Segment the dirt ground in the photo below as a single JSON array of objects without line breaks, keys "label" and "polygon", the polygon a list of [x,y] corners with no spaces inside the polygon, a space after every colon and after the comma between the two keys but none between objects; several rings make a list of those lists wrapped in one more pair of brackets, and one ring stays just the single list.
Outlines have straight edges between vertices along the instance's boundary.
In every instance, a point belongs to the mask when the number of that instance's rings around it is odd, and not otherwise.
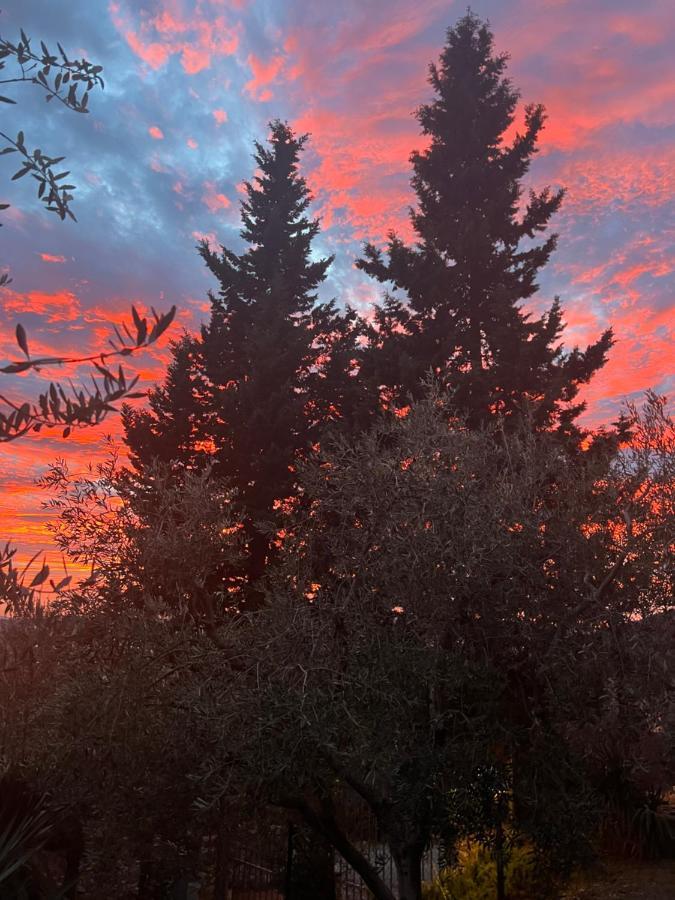
[{"label": "dirt ground", "polygon": [[565,900],[675,900],[675,860],[639,863],[619,862],[606,863],[603,867],[576,879],[564,895]]}]

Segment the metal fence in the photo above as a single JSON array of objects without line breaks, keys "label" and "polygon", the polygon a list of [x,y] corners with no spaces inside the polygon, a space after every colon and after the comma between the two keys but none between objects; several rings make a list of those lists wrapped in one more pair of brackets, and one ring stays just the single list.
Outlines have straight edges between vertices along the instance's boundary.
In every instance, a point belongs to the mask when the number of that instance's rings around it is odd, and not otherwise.
[{"label": "metal fence", "polygon": [[292,849],[291,845],[292,827],[285,821],[280,822],[265,822],[263,827],[231,840],[228,849],[227,871],[225,896],[213,900],[285,900],[289,895],[289,877],[292,864]]},{"label": "metal fence", "polygon": [[[337,853],[335,859],[336,883],[336,892],[337,900],[369,900],[372,896],[363,883],[360,877]],[[395,896],[398,896],[397,874],[393,859],[387,848],[382,843],[360,844],[359,849],[377,871],[379,875]],[[422,881],[432,881],[440,872],[440,852],[438,846],[432,845],[425,854],[422,860]]]},{"label": "metal fence", "polygon": [[[294,900],[297,866],[296,827],[287,821],[276,824],[268,824],[262,833],[252,836],[246,840],[233,842],[230,846],[226,895],[213,900]],[[358,842],[359,849],[374,867],[382,879],[397,897],[397,879],[394,861],[386,847],[378,840],[374,823],[368,822],[358,830],[362,833],[368,830],[374,832]],[[339,900],[369,900],[372,896],[360,877],[339,854],[334,853],[335,897]],[[431,881],[438,875],[441,865],[439,848],[433,844],[425,853],[422,863],[422,876],[424,881]]]}]

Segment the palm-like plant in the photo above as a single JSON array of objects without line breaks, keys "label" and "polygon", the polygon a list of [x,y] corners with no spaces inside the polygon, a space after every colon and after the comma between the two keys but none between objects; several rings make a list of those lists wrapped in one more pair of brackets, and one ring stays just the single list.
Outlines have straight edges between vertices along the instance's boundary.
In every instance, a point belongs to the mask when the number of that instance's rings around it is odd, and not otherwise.
[{"label": "palm-like plant", "polygon": [[47,808],[44,796],[32,796],[26,787],[6,773],[0,780],[0,896],[21,898],[25,890],[26,867],[32,858],[47,842],[53,827]]}]

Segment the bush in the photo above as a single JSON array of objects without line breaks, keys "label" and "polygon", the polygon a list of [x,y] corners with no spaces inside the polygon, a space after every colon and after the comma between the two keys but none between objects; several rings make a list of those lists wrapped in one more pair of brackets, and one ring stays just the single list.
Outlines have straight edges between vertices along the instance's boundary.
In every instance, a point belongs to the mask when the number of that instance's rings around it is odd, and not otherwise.
[{"label": "bush", "polygon": [[[437,879],[425,886],[423,893],[424,900],[494,900],[496,893],[496,864],[493,854],[486,848],[478,844],[468,842],[459,849],[456,865],[443,871]],[[505,867],[506,893],[510,900],[539,900],[543,897],[553,898],[557,896],[556,884],[545,866],[543,866],[531,846],[520,843],[511,848]]]}]

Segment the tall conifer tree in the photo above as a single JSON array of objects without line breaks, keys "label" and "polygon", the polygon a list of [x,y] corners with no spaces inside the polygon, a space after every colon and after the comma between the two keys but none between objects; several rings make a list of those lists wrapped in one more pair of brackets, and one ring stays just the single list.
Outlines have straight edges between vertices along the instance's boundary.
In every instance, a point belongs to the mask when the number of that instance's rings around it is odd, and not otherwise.
[{"label": "tall conifer tree", "polygon": [[361,322],[353,311],[340,312],[333,303],[318,303],[317,290],[325,278],[333,257],[317,257],[312,247],[321,225],[306,214],[312,197],[297,165],[308,136],[295,136],[287,124],[275,120],[272,124],[269,147],[255,142],[257,175],[245,185],[246,197],[242,202],[242,237],[249,247],[240,255],[224,247],[217,253],[203,241],[199,252],[219,283],[218,291],[210,294],[211,314],[198,339],[186,338],[176,346],[165,384],[151,394],[150,409],[139,413],[125,410],[126,437],[136,469],[141,473],[154,456],[192,466],[209,459],[217,473],[236,488],[246,539],[248,581],[254,583],[263,572],[272,546],[265,523],[273,523],[278,502],[294,494],[294,462],[330,421],[353,420],[360,406],[361,386],[355,366]]},{"label": "tall conifer tree", "polygon": [[430,65],[430,82],[437,96],[417,110],[417,119],[430,142],[427,150],[410,155],[418,203],[410,217],[418,239],[411,247],[391,232],[386,253],[368,243],[358,267],[406,295],[389,294],[377,313],[363,369],[377,383],[387,387],[395,403],[404,404],[409,394],[418,394],[421,380],[430,369],[454,390],[457,402],[475,425],[496,411],[507,416],[527,405],[539,427],[558,426],[568,431],[584,405],[575,401],[579,389],[604,363],[613,338],[609,330],[585,350],[562,351],[560,340],[564,322],[557,298],[541,318],[525,312],[521,305],[536,293],[538,274],[556,248],[556,234],[537,241],[560,206],[564,192],[546,188],[523,199],[522,181],[530,166],[545,119],[543,105],[526,106],[524,128],[507,142],[507,134],[514,123],[519,94],[504,74],[508,55],[495,53],[490,28],[469,12],[450,30],[438,65]]},{"label": "tall conifer tree", "polygon": [[122,418],[125,429],[127,443],[131,451],[131,459],[140,471],[152,458],[167,463],[175,459],[192,466],[199,461],[201,455],[198,441],[200,404],[199,399],[202,395],[202,380],[198,369],[199,345],[192,336],[185,334],[179,339],[171,343],[171,358],[163,384],[149,391],[149,410],[133,410],[127,406],[123,407]]}]

